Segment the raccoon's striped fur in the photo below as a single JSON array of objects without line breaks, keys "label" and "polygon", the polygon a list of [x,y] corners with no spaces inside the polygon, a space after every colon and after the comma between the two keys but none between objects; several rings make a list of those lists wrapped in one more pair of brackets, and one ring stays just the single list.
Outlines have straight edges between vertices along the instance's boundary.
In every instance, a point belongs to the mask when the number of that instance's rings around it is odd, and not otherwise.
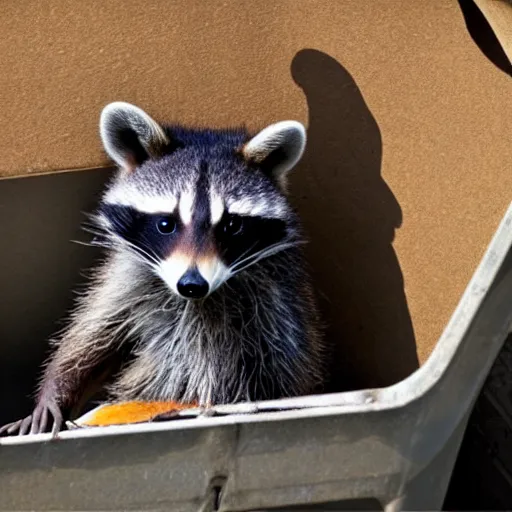
[{"label": "raccoon's striped fur", "polygon": [[224,130],[202,130],[160,125],[139,108],[119,101],[105,107],[99,126],[106,151],[121,168],[107,188],[93,222],[95,243],[107,248],[107,256],[72,315],[70,325],[54,343],[55,350],[47,365],[34,414],[10,427],[9,432],[45,431],[50,414],[58,427],[70,410],[82,403],[89,381],[103,381],[114,399],[198,402],[203,405],[285,397],[315,392],[322,383],[322,345],[317,324],[317,313],[300,245],[303,241],[299,220],[286,197],[286,176],[304,152],[305,130],[298,122],[286,121],[270,126],[252,138],[244,129]]}]

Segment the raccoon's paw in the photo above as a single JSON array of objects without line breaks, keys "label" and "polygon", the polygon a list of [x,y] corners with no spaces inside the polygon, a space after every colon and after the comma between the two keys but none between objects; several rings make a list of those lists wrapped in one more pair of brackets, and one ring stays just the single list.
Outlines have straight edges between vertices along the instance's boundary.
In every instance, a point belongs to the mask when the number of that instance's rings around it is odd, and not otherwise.
[{"label": "raccoon's paw", "polygon": [[63,417],[59,407],[54,401],[47,401],[37,405],[32,414],[22,419],[5,425],[0,428],[0,436],[5,435],[17,435],[21,436],[29,434],[34,434],[43,433],[47,431],[49,416],[53,417],[52,436],[54,439],[63,426]]}]

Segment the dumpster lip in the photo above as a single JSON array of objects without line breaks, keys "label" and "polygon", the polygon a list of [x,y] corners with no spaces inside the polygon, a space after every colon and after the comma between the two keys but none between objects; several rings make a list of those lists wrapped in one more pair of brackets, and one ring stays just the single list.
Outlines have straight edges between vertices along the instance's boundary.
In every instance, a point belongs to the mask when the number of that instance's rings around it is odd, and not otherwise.
[{"label": "dumpster lip", "polygon": [[[481,260],[449,321],[427,361],[417,370],[403,380],[388,387],[290,398],[258,402],[217,406],[212,409],[220,415],[211,417],[200,415],[196,417],[185,417],[167,421],[101,427],[79,428],[61,432],[55,442],[67,440],[93,438],[104,436],[136,434],[254,423],[291,420],[305,418],[361,414],[401,408],[421,398],[439,382],[448,369],[481,304],[499,272],[512,244],[512,202],[506,211]],[[14,445],[41,442],[51,440],[51,434],[37,434],[33,435],[0,438],[0,445]]]}]

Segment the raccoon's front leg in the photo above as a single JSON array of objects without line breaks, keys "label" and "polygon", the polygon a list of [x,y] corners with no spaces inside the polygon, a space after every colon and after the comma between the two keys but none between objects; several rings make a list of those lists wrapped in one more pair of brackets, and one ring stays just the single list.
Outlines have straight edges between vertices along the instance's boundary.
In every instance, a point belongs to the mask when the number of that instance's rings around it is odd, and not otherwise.
[{"label": "raccoon's front leg", "polygon": [[118,368],[126,354],[123,332],[129,328],[132,301],[128,297],[133,288],[119,285],[127,275],[134,275],[126,265],[120,265],[115,255],[99,271],[88,292],[81,300],[72,316],[72,321],[62,336],[53,343],[54,351],[46,367],[32,414],[21,420],[11,423],[0,428],[0,434],[16,434],[39,433],[47,431],[49,424],[53,421],[52,431],[54,435],[61,429],[63,423],[77,406],[84,405],[92,386],[102,382]]},{"label": "raccoon's front leg", "polygon": [[112,364],[116,359],[113,352],[114,343],[100,343],[100,337],[94,341],[82,339],[78,340],[71,337],[64,338],[46,368],[36,401],[36,405],[32,413],[24,419],[11,423],[0,428],[0,435],[4,433],[22,435],[46,432],[48,427],[53,424],[52,429],[53,437],[61,430],[64,420],[68,418],[73,408],[82,403],[89,389],[99,381],[103,381],[111,372]]}]

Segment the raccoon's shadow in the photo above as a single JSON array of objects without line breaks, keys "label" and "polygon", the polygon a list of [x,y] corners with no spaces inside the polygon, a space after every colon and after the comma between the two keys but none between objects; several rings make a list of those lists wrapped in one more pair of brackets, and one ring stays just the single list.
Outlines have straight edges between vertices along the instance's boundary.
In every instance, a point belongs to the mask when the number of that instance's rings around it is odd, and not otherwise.
[{"label": "raccoon's shadow", "polygon": [[402,214],[399,204],[381,175],[382,141],[380,130],[350,72],[328,55],[317,50],[305,49],[297,53],[291,64],[292,77],[305,93],[309,110],[308,139],[307,150],[292,180],[292,191],[310,242],[307,250],[326,328],[328,341],[333,350],[329,392],[390,385],[410,375],[418,366],[415,338],[404,289],[403,277],[398,260],[392,245],[395,229],[401,226]]}]

